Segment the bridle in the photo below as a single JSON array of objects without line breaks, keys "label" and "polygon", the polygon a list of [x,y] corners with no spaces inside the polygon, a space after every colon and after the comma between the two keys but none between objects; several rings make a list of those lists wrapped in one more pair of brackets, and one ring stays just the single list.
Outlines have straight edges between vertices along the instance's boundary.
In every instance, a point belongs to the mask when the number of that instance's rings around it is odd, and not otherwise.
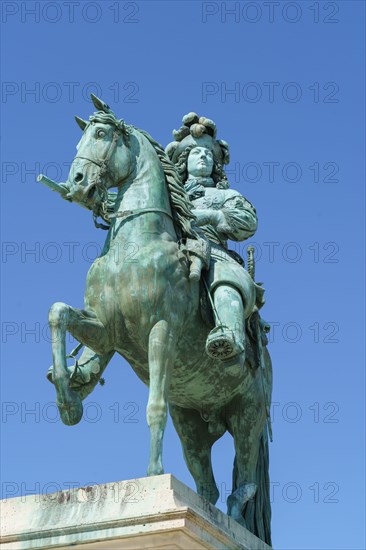
[{"label": "bridle", "polygon": [[[101,160],[95,160],[81,155],[77,155],[74,160],[79,159],[86,160],[98,166],[94,183],[99,193],[101,200],[101,204],[97,204],[93,209],[93,219],[95,227],[108,230],[109,226],[99,223],[97,219],[99,215],[109,223],[109,216],[107,210],[108,192],[106,187],[103,182],[104,177],[109,171],[111,179],[113,175],[109,165],[110,160],[116,149],[118,140],[121,135],[121,132],[117,127],[113,133],[112,139],[107,150],[105,158]],[[100,214],[100,208],[102,212]]]},{"label": "bridle", "polygon": [[102,184],[102,178],[110,169],[108,165],[111,158],[116,148],[118,139],[122,133],[116,128],[113,134],[113,137],[107,150],[105,158],[101,160],[96,160],[88,158],[83,156],[77,155],[74,160],[80,158],[88,161],[94,164],[98,167],[96,182],[98,186]]},{"label": "bridle", "polygon": [[[122,218],[124,219],[147,212],[160,212],[165,214],[173,220],[173,217],[171,213],[164,209],[155,207],[121,211],[108,214],[107,210],[108,194],[107,187],[104,185],[103,180],[104,176],[109,173],[111,178],[113,178],[113,174],[110,168],[109,163],[116,149],[118,140],[122,133],[120,128],[116,127],[113,133],[113,136],[104,159],[100,160],[91,159],[83,156],[77,155],[74,160],[78,159],[82,159],[92,163],[98,166],[95,181],[95,185],[101,198],[101,205],[96,205],[93,209],[93,219],[95,227],[100,229],[109,230],[110,226],[105,225],[98,222],[97,219],[99,215],[108,222],[116,218]],[[100,214],[100,208],[102,212]]]}]

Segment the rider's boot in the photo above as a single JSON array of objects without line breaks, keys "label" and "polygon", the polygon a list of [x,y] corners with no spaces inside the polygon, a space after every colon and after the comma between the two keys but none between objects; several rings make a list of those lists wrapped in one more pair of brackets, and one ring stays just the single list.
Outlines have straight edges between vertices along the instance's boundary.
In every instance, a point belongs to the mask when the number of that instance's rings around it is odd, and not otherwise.
[{"label": "rider's boot", "polygon": [[244,364],[245,354],[244,340],[245,338],[245,328],[244,307],[241,294],[232,285],[221,285],[215,288],[213,298],[216,311],[216,326],[210,333],[207,338],[206,345],[206,351],[211,358],[219,359],[224,362],[228,366],[235,363],[239,360],[240,364]]}]

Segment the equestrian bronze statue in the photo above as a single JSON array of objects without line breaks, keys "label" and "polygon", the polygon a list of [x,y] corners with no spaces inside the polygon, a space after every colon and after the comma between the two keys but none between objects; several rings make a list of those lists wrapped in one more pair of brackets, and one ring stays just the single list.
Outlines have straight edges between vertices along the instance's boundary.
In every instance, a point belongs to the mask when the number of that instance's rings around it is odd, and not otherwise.
[{"label": "equestrian bronze statue", "polygon": [[[55,386],[59,411],[63,422],[68,425],[78,424],[83,414],[82,401],[94,390],[114,353],[120,353],[149,388],[146,416],[150,432],[150,457],[147,475],[163,474],[162,453],[163,437],[169,411],[182,444],[185,460],[196,484],[198,493],[215,505],[219,495],[211,464],[211,447],[227,431],[233,436],[235,447],[232,492],[227,501],[229,515],[271,545],[268,461],[269,410],[272,390],[271,360],[266,347],[269,327],[258,312],[264,303],[264,288],[255,281],[253,252],[249,247],[247,270],[242,258],[228,247],[227,240],[242,241],[254,235],[257,224],[256,211],[249,201],[230,187],[223,168],[229,161],[229,144],[216,138],[216,125],[212,120],[190,113],[184,117],[182,127],[173,133],[174,141],[165,149],[147,133],[119,119],[103,101],[92,95],[96,112],[86,121],[75,117],[83,132],[67,181],[59,184],[43,176],[37,178],[66,199],[91,210],[95,225],[108,231],[103,250],[88,271],[83,310],[58,301],[50,308],[49,319],[52,335],[53,366],[49,369],[48,378]],[[74,352],[67,355],[66,332],[71,333],[80,344]],[[67,358],[82,350],[73,367],[67,366]]]}]

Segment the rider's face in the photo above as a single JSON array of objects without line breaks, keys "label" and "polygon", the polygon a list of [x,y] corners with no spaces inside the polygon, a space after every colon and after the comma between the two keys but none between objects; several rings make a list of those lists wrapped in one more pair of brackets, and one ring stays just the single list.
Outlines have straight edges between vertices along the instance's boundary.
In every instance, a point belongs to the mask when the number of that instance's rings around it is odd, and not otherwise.
[{"label": "rider's face", "polygon": [[188,157],[187,169],[189,175],[197,177],[207,177],[211,175],[213,167],[213,156],[210,150],[204,147],[194,147],[191,151]]}]

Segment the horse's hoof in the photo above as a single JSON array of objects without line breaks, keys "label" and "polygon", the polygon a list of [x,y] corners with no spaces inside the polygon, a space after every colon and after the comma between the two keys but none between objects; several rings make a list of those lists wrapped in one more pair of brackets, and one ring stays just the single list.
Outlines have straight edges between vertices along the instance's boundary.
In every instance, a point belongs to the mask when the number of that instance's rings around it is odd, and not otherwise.
[{"label": "horse's hoof", "polygon": [[227,515],[239,523],[243,526],[246,527],[245,521],[243,516],[243,512],[246,504],[249,500],[253,499],[256,493],[257,487],[256,483],[250,482],[243,482],[227,499]]},{"label": "horse's hoof", "polygon": [[64,424],[69,426],[78,424],[83,416],[83,407],[82,402],[79,396],[74,392],[74,397],[72,403],[68,404],[64,403],[56,402],[59,410],[61,419]]},{"label": "horse's hoof", "polygon": [[247,525],[244,518],[240,513],[239,510],[236,510],[235,513],[228,514],[230,518],[234,520],[238,523],[243,527],[247,529]]},{"label": "horse's hoof", "polygon": [[149,467],[147,473],[147,475],[148,477],[153,476],[162,475],[164,474],[164,470],[163,467]]}]

